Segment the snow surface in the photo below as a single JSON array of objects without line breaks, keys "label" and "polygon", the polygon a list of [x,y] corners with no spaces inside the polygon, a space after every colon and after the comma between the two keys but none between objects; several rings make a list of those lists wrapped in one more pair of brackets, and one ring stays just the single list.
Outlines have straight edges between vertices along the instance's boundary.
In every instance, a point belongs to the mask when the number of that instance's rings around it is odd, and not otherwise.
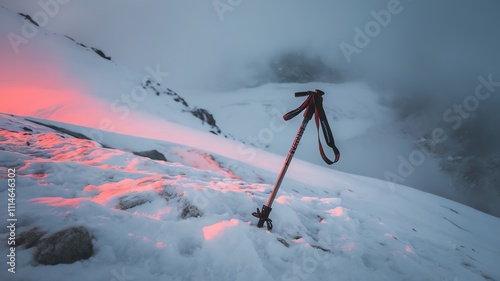
[{"label": "snow surface", "polygon": [[[3,280],[121,280],[256,280],[423,280],[499,280],[500,274],[497,264],[500,256],[500,219],[449,200],[403,186],[390,186],[387,182],[338,172],[295,159],[278,195],[271,214],[275,226],[271,232],[255,227],[256,220],[250,213],[266,202],[283,158],[257,149],[257,160],[249,164],[219,155],[217,148],[223,145],[227,151],[237,151],[239,143],[201,132],[198,137],[206,139],[204,150],[163,140],[147,139],[105,132],[108,149],[93,141],[76,138],[33,123],[22,117],[0,114],[0,144],[1,198],[7,198],[6,169],[17,167],[18,234],[37,226],[50,234],[70,226],[85,226],[93,232],[95,252],[91,259],[67,265],[45,266],[31,262],[32,249],[17,248],[18,263],[15,276],[5,270],[0,271]],[[169,161],[157,161],[134,155],[129,151],[158,149]],[[78,126],[38,119],[36,121],[77,131]],[[120,201],[138,202],[137,206],[123,210],[117,207]],[[2,200],[0,207],[6,209],[6,200]],[[2,243],[0,250],[6,252],[6,243]],[[6,236],[6,229],[2,229],[2,237]]]}]

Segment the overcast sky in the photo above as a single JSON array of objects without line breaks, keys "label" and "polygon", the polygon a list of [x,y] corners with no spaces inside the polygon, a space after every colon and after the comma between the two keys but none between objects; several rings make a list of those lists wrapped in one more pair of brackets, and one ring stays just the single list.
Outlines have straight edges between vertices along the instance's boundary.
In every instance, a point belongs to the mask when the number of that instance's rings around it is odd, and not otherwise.
[{"label": "overcast sky", "polygon": [[[452,88],[458,83],[474,81],[478,74],[498,71],[500,43],[499,37],[500,17],[500,1],[491,0],[471,1],[460,0],[428,1],[403,0],[399,1],[380,0],[374,1],[292,0],[270,1],[261,0],[181,1],[137,1],[125,0],[121,2],[96,0],[68,0],[46,26],[51,30],[69,35],[82,42],[102,49],[119,62],[141,72],[149,65],[161,64],[161,68],[171,73],[172,84],[184,87],[226,89],[252,79],[271,58],[283,52],[303,50],[310,55],[319,57],[345,72],[344,76],[361,78],[392,88],[445,86]],[[389,7],[393,7],[390,20],[370,40],[369,44],[350,56],[349,64],[339,47],[342,42],[355,46],[355,26],[363,30],[374,18],[371,12],[389,11]],[[26,12],[32,15],[43,8],[35,1],[16,1],[2,0],[1,4],[12,10]],[[220,7],[219,13],[215,6]]]}]

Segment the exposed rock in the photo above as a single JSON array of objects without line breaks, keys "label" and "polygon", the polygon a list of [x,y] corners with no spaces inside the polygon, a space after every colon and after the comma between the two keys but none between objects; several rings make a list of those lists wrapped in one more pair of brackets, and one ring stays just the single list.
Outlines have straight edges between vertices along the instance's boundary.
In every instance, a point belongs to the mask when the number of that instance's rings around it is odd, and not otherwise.
[{"label": "exposed rock", "polygon": [[34,254],[34,259],[37,263],[45,265],[70,264],[83,259],[87,259],[91,257],[93,253],[92,235],[88,230],[83,227],[72,227],[55,233],[46,238],[41,240]]},{"label": "exposed rock", "polygon": [[194,107],[194,108],[189,107],[189,106],[185,99],[180,96],[174,91],[170,89],[166,88],[166,90],[161,88],[161,86],[158,82],[154,82],[148,78],[146,81],[142,83],[142,87],[146,90],[150,90],[154,92],[158,97],[161,94],[166,94],[164,95],[172,96],[174,101],[180,103],[186,108],[181,111],[186,112],[190,112],[194,116],[202,121],[202,125],[206,123],[212,127],[212,131],[211,129],[210,132],[216,135],[221,134],[221,131],[217,125],[215,119],[212,114],[207,111],[206,109]]},{"label": "exposed rock", "polygon": [[155,149],[153,150],[138,152],[131,152],[135,155],[141,156],[149,158],[153,160],[158,160],[167,161],[166,157],[161,153]]},{"label": "exposed rock", "polygon": [[175,188],[172,186],[166,185],[168,186],[164,186],[163,189],[162,189],[157,192],[160,197],[164,198],[167,202],[174,198],[175,198],[178,196]]},{"label": "exposed rock", "polygon": [[196,117],[201,120],[203,124],[206,123],[210,125],[210,126],[218,131],[215,132],[211,131],[212,133],[217,134],[221,133],[221,131],[216,124],[215,118],[214,118],[212,114],[210,114],[207,110],[200,108],[195,108],[191,110],[191,113]]},{"label": "exposed rock", "polygon": [[31,22],[33,24],[39,27],[40,25],[35,21],[31,18],[31,16],[21,13],[17,13],[22,16],[27,20]]},{"label": "exposed rock", "polygon": [[290,246],[290,245],[284,238],[278,237],[277,240],[286,247],[289,248]]},{"label": "exposed rock", "polygon": [[182,209],[180,214],[180,218],[182,219],[186,219],[192,217],[200,217],[202,216],[202,212],[200,211],[198,207],[187,202],[186,202],[182,205]]},{"label": "exposed rock", "polygon": [[316,249],[318,249],[324,252],[330,253],[333,252],[329,249],[324,248],[318,245],[312,245],[310,246]]},{"label": "exposed rock", "polygon": [[101,57],[107,60],[111,60],[111,57],[105,55],[103,51],[99,49],[92,47],[91,49],[97,54]]},{"label": "exposed rock", "polygon": [[126,210],[148,203],[152,201],[148,198],[140,195],[136,195],[134,196],[128,196],[122,197],[120,198],[118,204],[114,207],[117,209],[122,210]]},{"label": "exposed rock", "polygon": [[16,242],[17,246],[24,246],[24,248],[28,249],[38,245],[40,242],[41,237],[42,237],[48,232],[40,230],[37,226],[33,228],[20,234]]},{"label": "exposed rock", "polygon": [[183,104],[184,107],[189,107],[188,103],[185,100],[185,99],[180,96],[174,91],[168,88],[165,90],[161,89],[161,85],[159,83],[151,81],[152,80],[148,79],[142,84],[144,89],[148,89],[152,90],[158,97],[161,93],[174,97],[174,101],[178,102]]},{"label": "exposed rock", "polygon": [[[91,47],[90,49],[96,53],[96,54],[105,59],[111,61],[111,57],[107,56],[103,51],[97,48]],[[84,48],[89,49],[87,46],[79,42],[78,42],[73,38],[67,35],[64,35],[65,37],[74,42],[78,45]]]}]

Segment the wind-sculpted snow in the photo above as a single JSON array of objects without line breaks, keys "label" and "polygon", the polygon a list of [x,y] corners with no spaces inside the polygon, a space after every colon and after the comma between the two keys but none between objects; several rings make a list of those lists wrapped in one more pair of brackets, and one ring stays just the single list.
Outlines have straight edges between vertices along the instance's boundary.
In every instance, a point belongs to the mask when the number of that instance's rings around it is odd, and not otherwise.
[{"label": "wind-sculpted snow", "polygon": [[[212,152],[163,141],[142,139],[123,135],[106,138],[112,147],[143,146],[143,151],[155,149],[164,154],[168,161],[158,161],[135,155],[127,149],[106,148],[91,140],[79,139],[18,117],[0,114],[0,170],[2,177],[0,188],[1,208],[6,208],[6,168],[17,168],[18,234],[36,231],[46,237],[69,227],[84,227],[92,233],[94,252],[90,258],[67,265],[44,266],[32,262],[37,245],[30,248],[17,247],[18,264],[15,276],[2,269],[0,276],[14,280],[120,280],[196,280],[493,280],[500,280],[500,273],[496,264],[500,256],[498,238],[500,220],[454,202],[402,186],[392,190],[382,181],[327,170],[298,160],[292,163],[291,172],[279,193],[271,215],[275,227],[272,232],[257,228],[251,213],[267,200],[277,173],[266,170],[264,154],[259,155],[262,160],[247,164],[242,163],[238,170],[232,171],[226,165],[232,160]],[[56,124],[73,131],[75,126]],[[0,251],[6,252],[6,243],[1,243]],[[1,237],[6,238],[6,230],[2,229]],[[49,121],[37,119],[41,124]]]}]

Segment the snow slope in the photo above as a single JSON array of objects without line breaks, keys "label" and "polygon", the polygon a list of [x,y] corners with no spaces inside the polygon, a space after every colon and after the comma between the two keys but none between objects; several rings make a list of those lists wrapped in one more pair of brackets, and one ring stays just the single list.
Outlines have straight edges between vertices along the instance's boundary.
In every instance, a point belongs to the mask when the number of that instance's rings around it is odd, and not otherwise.
[{"label": "snow slope", "polygon": [[[405,125],[395,115],[393,109],[380,105],[379,94],[362,82],[334,84],[328,83],[310,82],[312,83],[292,83],[270,84],[228,92],[204,92],[192,90],[182,90],[183,95],[189,99],[195,99],[212,113],[222,128],[236,138],[264,150],[281,155],[286,156],[302,120],[301,115],[289,121],[283,121],[282,116],[287,112],[297,108],[305,98],[294,98],[294,92],[321,89],[326,93],[324,97],[324,107],[337,145],[341,152],[341,160],[333,166],[337,170],[386,180],[385,173],[390,172],[398,174],[398,167],[401,162],[400,158],[408,159],[410,153],[419,149],[413,136],[405,133]],[[423,165],[419,165],[411,175],[403,178],[403,184],[428,192],[454,199],[450,177],[441,170],[438,159],[427,155]],[[315,123],[310,121],[295,157],[321,166],[324,162],[319,155]]]},{"label": "snow slope", "polygon": [[[93,233],[95,253],[90,259],[66,265],[44,266],[31,262],[32,249],[17,248],[17,270],[14,276],[3,269],[0,273],[2,280],[167,280],[327,280],[500,280],[497,264],[500,256],[500,243],[497,237],[500,230],[500,220],[460,204],[403,186],[390,186],[383,181],[337,172],[294,159],[271,213],[275,228],[271,232],[255,227],[256,219],[249,214],[266,202],[283,158],[257,149],[255,161],[244,163],[218,153],[223,145],[225,151],[237,151],[239,143],[199,131],[197,137],[205,139],[203,149],[183,145],[164,139],[147,139],[104,132],[107,149],[92,140],[78,139],[66,134],[34,123],[23,117],[2,114],[0,120],[0,166],[1,172],[0,197],[6,199],[6,169],[17,168],[18,234],[37,226],[50,234],[70,226],[85,226]],[[134,155],[130,151],[158,149],[168,161],[157,161]],[[53,125],[77,132],[87,130],[76,126],[36,118],[37,122]],[[128,210],[118,206],[124,202],[131,203]],[[0,208],[6,209],[6,200],[1,200]],[[6,229],[2,228],[2,237],[7,236]],[[0,251],[8,251],[3,242]]]},{"label": "snow slope", "polygon": [[[0,53],[2,61],[0,65],[0,96],[2,100],[0,111],[29,116],[33,116],[72,123],[104,130],[122,132],[129,132],[131,122],[142,122],[146,115],[159,120],[165,119],[194,128],[221,133],[215,120],[210,120],[211,114],[193,105],[172,90],[166,87],[170,73],[166,70],[166,66],[156,65],[145,65],[143,73],[135,73],[128,69],[115,64],[106,52],[77,41],[72,38],[49,32],[19,15],[9,11],[0,6],[0,33],[3,37],[0,41]],[[16,44],[13,35],[22,38],[25,29],[35,30],[33,37]],[[89,136],[94,139],[100,136]]]}]

